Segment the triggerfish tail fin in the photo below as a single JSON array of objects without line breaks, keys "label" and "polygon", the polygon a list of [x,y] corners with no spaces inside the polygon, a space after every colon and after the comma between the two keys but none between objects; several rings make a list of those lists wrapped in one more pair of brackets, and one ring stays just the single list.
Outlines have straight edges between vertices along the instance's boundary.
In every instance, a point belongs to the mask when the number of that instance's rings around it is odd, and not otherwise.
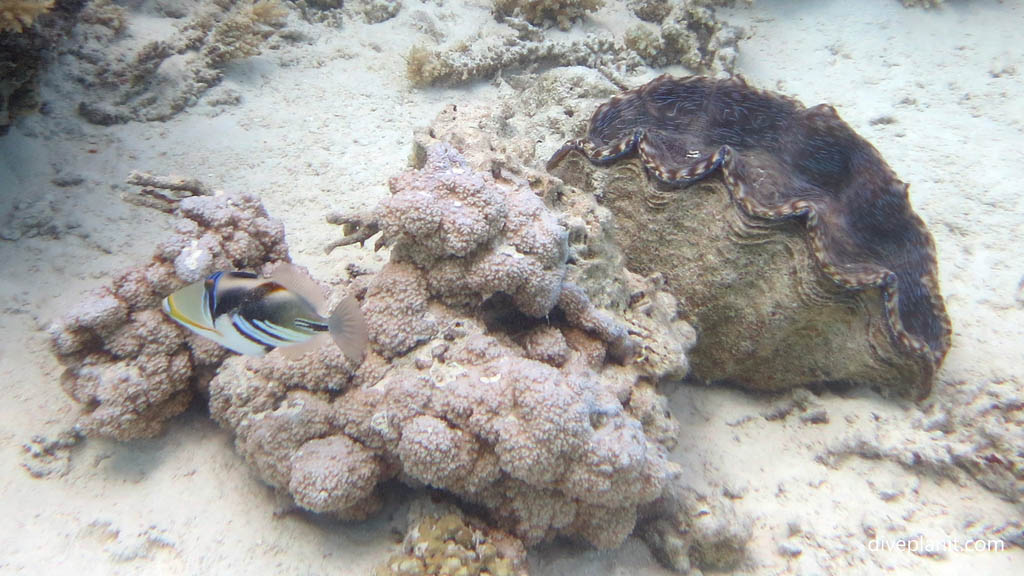
[{"label": "triggerfish tail fin", "polygon": [[270,279],[303,298],[322,316],[326,316],[327,303],[320,285],[308,275],[289,262],[282,262],[272,271]]},{"label": "triggerfish tail fin", "polygon": [[368,343],[368,328],[357,300],[350,294],[337,306],[328,320],[329,332],[335,343],[352,362],[357,363],[361,361]]}]

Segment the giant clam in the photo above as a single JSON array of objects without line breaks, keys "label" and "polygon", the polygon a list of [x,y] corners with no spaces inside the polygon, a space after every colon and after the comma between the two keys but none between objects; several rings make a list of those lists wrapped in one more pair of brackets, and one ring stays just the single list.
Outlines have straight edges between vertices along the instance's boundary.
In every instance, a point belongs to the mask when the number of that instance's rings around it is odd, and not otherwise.
[{"label": "giant clam", "polygon": [[586,138],[568,141],[550,159],[547,169],[571,186],[592,194],[615,215],[615,233],[632,271],[647,275],[661,273],[699,335],[690,357],[694,376],[705,381],[725,381],[764,391],[815,383],[867,383],[909,397],[924,397],[950,345],[951,326],[938,285],[934,241],[911,207],[907,189],[872,145],[853,131],[828,104],[807,108],[791,98],[750,87],[742,78],[662,77],[616,96],[594,111]]}]

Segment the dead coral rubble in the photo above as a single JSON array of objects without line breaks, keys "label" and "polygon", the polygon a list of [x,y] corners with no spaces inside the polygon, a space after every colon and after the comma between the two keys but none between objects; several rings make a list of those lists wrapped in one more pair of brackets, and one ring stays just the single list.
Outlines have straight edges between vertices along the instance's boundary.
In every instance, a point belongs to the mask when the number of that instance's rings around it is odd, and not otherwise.
[{"label": "dead coral rubble", "polygon": [[927,9],[943,7],[944,3],[944,0],[901,0],[902,5],[907,8],[920,7]]},{"label": "dead coral rubble", "polygon": [[[71,15],[48,13],[53,5],[53,1],[33,0],[0,0],[0,136],[5,135],[15,118],[34,112],[40,105],[37,77],[44,61],[44,52],[53,43],[55,38],[60,38],[62,31]],[[46,13],[45,22],[40,17]]]},{"label": "dead coral rubble", "polygon": [[287,259],[283,227],[278,221],[269,218],[255,195],[238,194],[187,198],[180,201],[181,220],[177,225],[175,235],[159,246],[151,263],[124,271],[108,286],[96,290],[49,329],[55,355],[66,368],[61,383],[67,393],[86,408],[79,424],[85,434],[124,440],[158,434],[167,420],[188,408],[196,385],[208,380],[227,353],[215,344],[189,334],[163,315],[159,307],[163,297],[189,282],[193,282],[218,269],[257,269],[265,263]]},{"label": "dead coral rubble", "polygon": [[746,543],[752,537],[752,527],[749,520],[738,516],[725,502],[694,490],[673,484],[663,497],[650,505],[658,510],[656,519],[641,528],[640,534],[663,564],[683,574],[702,574],[701,570],[728,570],[736,568],[743,560]]}]

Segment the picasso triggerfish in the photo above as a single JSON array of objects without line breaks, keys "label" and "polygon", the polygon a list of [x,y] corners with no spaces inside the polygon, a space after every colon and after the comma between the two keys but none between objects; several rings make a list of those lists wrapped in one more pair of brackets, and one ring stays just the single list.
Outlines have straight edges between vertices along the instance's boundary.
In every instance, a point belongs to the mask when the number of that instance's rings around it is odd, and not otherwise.
[{"label": "picasso triggerfish", "polygon": [[367,327],[357,302],[351,295],[345,298],[327,318],[320,313],[325,304],[318,285],[289,264],[281,264],[268,279],[247,272],[220,271],[175,292],[163,300],[163,310],[171,318],[186,328],[240,354],[262,355],[278,347],[289,357],[295,358],[320,346],[329,336],[351,361],[360,362],[367,344]]}]

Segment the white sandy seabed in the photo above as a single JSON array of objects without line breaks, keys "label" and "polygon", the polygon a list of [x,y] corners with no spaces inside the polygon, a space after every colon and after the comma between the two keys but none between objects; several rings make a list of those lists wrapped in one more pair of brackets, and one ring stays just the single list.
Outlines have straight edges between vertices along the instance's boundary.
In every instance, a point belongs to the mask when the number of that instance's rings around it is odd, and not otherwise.
[{"label": "white sandy seabed", "polygon": [[[450,39],[493,23],[487,1],[407,2],[398,17],[375,26],[347,20],[343,28],[310,25],[292,16],[288,25],[305,26],[318,40],[270,52],[230,65],[223,83],[244,95],[240,103],[215,114],[201,103],[168,121],[99,127],[60,113],[22,119],[0,142],[0,187],[5,220],[41,212],[54,233],[30,234],[0,245],[0,574],[365,574],[396,548],[394,532],[404,524],[400,502],[367,523],[348,525],[299,514],[275,514],[280,504],[233,451],[229,436],[196,410],[178,418],[160,438],[123,444],[91,439],[76,449],[67,475],[36,480],[22,468],[22,445],[36,434],[53,434],[73,423],[76,408],[59,387],[60,368],[49,353],[44,327],[114,271],[145,260],[169,229],[170,217],[120,201],[125,175],[132,169],[197,177],[216,188],[254,191],[286,226],[293,257],[320,278],[342,277],[345,260],[324,255],[322,247],[339,233],[322,218],[328,210],[369,208],[387,193],[386,178],[405,168],[414,128],[428,124],[446,103],[486,102],[496,91],[487,81],[463,88],[417,90],[407,84],[403,55],[419,36],[408,14],[415,8],[443,13]],[[803,2],[759,0],[752,6],[719,11],[724,20],[748,29],[736,68],[753,84],[792,95],[808,105],[826,101],[875,146],[911,188],[912,200],[937,241],[942,287],[955,328],[955,340],[929,401],[936,406],[1024,395],[1024,213],[1019,186],[1024,177],[1024,49],[1019,42],[1024,9],[1017,1],[952,2],[938,10],[905,9],[893,0]],[[813,399],[829,420],[763,417],[792,399],[684,385],[671,393],[671,409],[683,428],[674,456],[693,485],[727,492],[741,514],[752,519],[753,535],[741,572],[752,574],[1021,574],[1022,504],[1008,502],[966,474],[919,465],[917,450],[943,450],[955,422],[925,435],[909,425],[932,410],[858,391]],[[633,537],[620,549],[601,553],[562,542],[531,552],[530,574],[668,574]],[[622,4],[613,2],[577,26],[585,31],[618,30]],[[870,537],[875,526],[894,531],[932,550],[892,551]],[[859,444],[883,444],[904,460],[841,450]],[[934,550],[970,538],[992,540],[985,551]],[[143,35],[154,17],[129,12],[128,29]],[[50,74],[43,78],[43,90],[73,91]],[[81,178],[81,185],[59,188],[51,183],[57,175]]]}]

